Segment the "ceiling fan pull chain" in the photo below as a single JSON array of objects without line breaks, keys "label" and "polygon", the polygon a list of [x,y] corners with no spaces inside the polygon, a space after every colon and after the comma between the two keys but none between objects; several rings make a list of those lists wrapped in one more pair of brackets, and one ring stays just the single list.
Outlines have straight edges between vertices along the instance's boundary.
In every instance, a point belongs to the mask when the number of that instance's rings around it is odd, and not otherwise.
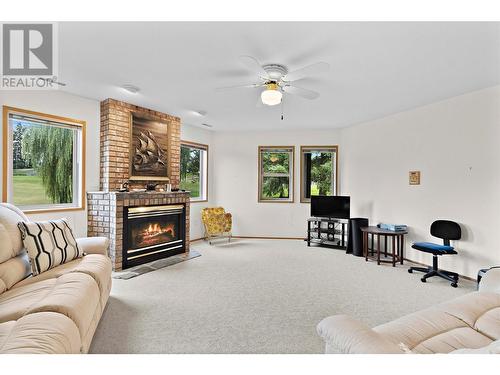
[{"label": "ceiling fan pull chain", "polygon": [[284,98],[282,98],[281,103],[281,120],[284,120]]}]

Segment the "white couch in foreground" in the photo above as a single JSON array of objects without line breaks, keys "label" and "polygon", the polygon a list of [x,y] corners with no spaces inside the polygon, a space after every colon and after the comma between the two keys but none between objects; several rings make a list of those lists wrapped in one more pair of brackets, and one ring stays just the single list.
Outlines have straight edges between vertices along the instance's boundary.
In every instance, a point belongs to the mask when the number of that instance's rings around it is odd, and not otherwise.
[{"label": "white couch in foreground", "polygon": [[372,354],[377,353],[405,353],[409,350],[413,353],[500,353],[500,269],[493,269],[488,271],[481,281],[479,291],[471,293],[435,306],[403,317],[388,323],[372,328],[346,315],[331,316],[320,322],[317,328],[319,334],[326,343],[326,353]]},{"label": "white couch in foreground", "polygon": [[108,240],[104,238],[85,238],[77,239],[78,246],[87,255],[44,272],[35,277],[29,276],[31,272],[28,258],[23,246],[20,232],[17,226],[19,221],[30,221],[17,207],[7,204],[0,204],[0,236],[0,353],[84,353],[88,352],[91,341],[109,296],[111,285],[111,263],[107,255]]}]

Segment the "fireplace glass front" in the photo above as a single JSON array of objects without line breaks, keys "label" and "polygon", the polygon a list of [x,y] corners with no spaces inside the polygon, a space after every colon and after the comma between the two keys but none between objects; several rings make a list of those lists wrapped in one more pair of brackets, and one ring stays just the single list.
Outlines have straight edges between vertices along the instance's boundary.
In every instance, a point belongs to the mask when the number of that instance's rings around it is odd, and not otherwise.
[{"label": "fireplace glass front", "polygon": [[126,220],[125,226],[124,241],[123,268],[125,268],[184,252],[185,228],[185,212],[184,205],[165,205],[163,206],[155,206],[135,207],[127,208],[125,216]]}]

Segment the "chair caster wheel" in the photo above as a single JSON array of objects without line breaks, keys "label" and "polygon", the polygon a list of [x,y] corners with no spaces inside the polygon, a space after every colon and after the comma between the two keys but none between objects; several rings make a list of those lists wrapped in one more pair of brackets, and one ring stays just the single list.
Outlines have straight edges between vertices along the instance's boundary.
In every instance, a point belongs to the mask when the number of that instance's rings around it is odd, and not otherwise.
[{"label": "chair caster wheel", "polygon": [[457,288],[458,284],[454,282],[455,283],[451,283],[451,285],[453,288]]},{"label": "chair caster wheel", "polygon": [[413,273],[413,270],[412,269],[408,269],[408,273]]},{"label": "chair caster wheel", "polygon": [[421,281],[425,283],[426,281],[426,279],[425,278],[421,278]]}]

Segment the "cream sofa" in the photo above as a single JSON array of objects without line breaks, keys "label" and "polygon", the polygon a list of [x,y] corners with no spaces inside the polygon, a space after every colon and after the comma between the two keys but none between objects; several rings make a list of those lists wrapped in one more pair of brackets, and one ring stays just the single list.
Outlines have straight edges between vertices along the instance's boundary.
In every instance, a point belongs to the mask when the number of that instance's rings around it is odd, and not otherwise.
[{"label": "cream sofa", "polygon": [[17,227],[17,222],[30,220],[17,208],[9,204],[1,203],[0,211],[0,353],[87,353],[97,326],[109,296],[111,285],[111,263],[107,255],[108,239],[99,237],[77,239],[78,246],[88,255],[49,270],[35,277],[29,276],[31,272],[27,255],[23,247],[20,231]]},{"label": "cream sofa", "polygon": [[349,353],[358,354],[393,353],[500,353],[500,269],[492,269],[486,273],[480,284],[479,291],[471,293],[435,306],[403,317],[388,323],[372,328],[346,315],[331,316],[320,322],[317,328],[319,334],[326,343],[326,353]]}]

